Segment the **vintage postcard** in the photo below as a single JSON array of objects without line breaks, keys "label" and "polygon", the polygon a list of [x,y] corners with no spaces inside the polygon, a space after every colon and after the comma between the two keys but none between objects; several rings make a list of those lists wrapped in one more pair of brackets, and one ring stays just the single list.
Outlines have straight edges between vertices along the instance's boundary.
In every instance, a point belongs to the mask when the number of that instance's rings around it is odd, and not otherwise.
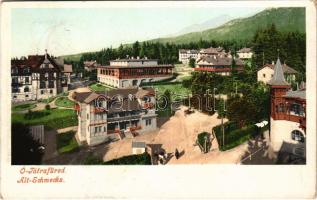
[{"label": "vintage postcard", "polygon": [[189,1],[184,2],[172,1],[161,2],[140,1],[104,2],[5,2],[1,4],[1,198],[220,198],[314,198],[316,194],[316,6],[312,1]]}]

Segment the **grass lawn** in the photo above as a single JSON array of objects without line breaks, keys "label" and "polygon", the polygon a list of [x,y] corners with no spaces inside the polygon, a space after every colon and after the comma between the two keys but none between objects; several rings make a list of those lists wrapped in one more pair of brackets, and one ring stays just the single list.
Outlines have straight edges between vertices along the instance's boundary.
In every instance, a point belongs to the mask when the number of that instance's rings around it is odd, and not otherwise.
[{"label": "grass lawn", "polygon": [[56,99],[55,104],[56,106],[63,107],[71,108],[72,107],[75,105],[75,102],[74,102],[68,99],[70,98],[67,97],[60,97]]},{"label": "grass lawn", "polygon": [[187,97],[191,93],[190,89],[183,87],[182,83],[162,83],[160,84],[154,84],[150,87],[156,88],[155,89],[158,93],[158,95],[164,94],[165,91],[168,90],[173,94],[172,97],[172,99],[175,99],[176,97],[183,96]]},{"label": "grass lawn", "polygon": [[70,131],[68,132],[57,134],[57,149],[60,154],[63,153],[71,152],[77,150],[79,146],[75,138],[75,133],[74,131]]},{"label": "grass lawn", "polygon": [[32,104],[25,104],[19,105],[12,107],[12,111],[15,112],[17,112],[27,110],[32,109],[36,107],[36,104],[34,103],[30,103]]},{"label": "grass lawn", "polygon": [[11,118],[12,123],[15,122],[21,123],[27,125],[38,125],[42,124],[46,127],[48,128],[57,129],[64,128],[72,126],[76,126],[78,123],[76,112],[74,110],[62,109],[50,109],[52,110],[47,110],[37,111],[26,113],[12,113]]},{"label": "grass lawn", "polygon": [[93,84],[89,86],[91,90],[95,91],[96,92],[100,92],[107,91],[112,89],[114,89],[110,87],[99,83],[94,83],[96,84]]}]

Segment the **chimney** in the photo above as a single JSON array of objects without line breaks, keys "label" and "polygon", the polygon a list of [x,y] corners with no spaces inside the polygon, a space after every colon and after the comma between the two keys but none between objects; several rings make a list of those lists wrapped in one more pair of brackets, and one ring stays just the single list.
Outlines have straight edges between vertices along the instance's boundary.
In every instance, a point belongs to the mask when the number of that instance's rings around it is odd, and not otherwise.
[{"label": "chimney", "polygon": [[47,59],[47,49],[45,49],[45,59]]}]

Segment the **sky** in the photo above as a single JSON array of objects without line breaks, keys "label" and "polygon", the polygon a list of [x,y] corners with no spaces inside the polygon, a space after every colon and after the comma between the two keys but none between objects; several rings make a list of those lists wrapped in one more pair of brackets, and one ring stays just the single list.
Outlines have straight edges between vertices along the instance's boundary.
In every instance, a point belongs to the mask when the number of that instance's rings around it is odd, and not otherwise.
[{"label": "sky", "polygon": [[231,8],[227,7],[214,9],[210,8],[197,7],[191,8],[170,7],[148,8],[124,7],[126,8],[16,8],[12,9],[11,18],[11,31],[12,57],[17,57],[26,56],[32,54],[43,54],[46,50],[55,56],[74,54],[84,52],[95,51],[112,46],[115,49],[118,45],[162,37],[176,33],[184,28],[195,24],[199,24],[222,15],[228,15],[235,18],[251,16],[265,9],[264,7],[241,8]]}]

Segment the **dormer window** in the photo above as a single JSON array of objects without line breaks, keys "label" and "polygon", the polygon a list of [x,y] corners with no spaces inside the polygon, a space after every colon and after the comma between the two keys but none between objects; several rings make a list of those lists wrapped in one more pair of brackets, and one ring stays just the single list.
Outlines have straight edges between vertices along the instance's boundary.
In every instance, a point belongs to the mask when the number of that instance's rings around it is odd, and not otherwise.
[{"label": "dormer window", "polygon": [[29,73],[30,71],[29,67],[25,67],[24,69],[24,73]]}]

